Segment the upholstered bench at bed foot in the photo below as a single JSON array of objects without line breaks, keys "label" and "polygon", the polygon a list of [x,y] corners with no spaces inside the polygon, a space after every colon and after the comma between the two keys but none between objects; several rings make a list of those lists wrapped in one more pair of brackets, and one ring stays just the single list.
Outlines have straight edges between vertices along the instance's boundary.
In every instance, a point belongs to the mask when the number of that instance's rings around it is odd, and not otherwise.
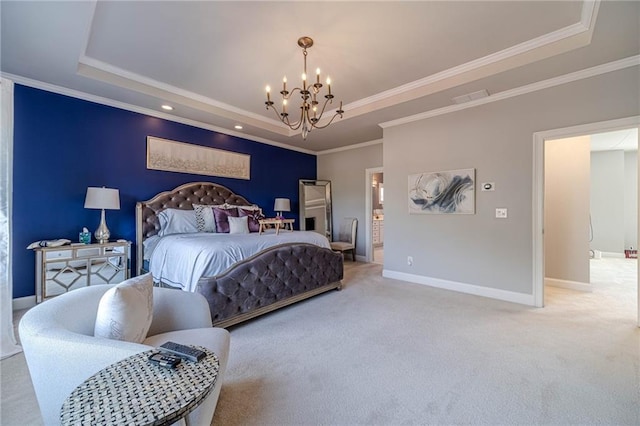
[{"label": "upholstered bench at bed foot", "polygon": [[226,272],[215,277],[205,277],[200,279],[196,291],[204,295],[209,304],[214,325],[220,327],[226,327],[327,291],[340,288],[343,275],[343,259],[342,254],[310,244],[295,243],[276,246],[241,262]]}]

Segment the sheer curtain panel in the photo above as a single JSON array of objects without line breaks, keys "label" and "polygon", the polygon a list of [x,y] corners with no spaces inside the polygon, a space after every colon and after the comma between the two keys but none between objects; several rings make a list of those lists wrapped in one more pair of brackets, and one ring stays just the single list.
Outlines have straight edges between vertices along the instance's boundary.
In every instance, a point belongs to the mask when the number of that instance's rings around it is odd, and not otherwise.
[{"label": "sheer curtain panel", "polygon": [[12,298],[13,291],[11,247],[12,239],[11,225],[12,199],[13,153],[13,111],[14,103],[13,99],[14,87],[13,81],[2,78],[0,82],[0,105],[1,109],[0,122],[0,281],[1,343],[1,355],[2,359],[21,352],[21,347],[17,345],[13,325]]}]

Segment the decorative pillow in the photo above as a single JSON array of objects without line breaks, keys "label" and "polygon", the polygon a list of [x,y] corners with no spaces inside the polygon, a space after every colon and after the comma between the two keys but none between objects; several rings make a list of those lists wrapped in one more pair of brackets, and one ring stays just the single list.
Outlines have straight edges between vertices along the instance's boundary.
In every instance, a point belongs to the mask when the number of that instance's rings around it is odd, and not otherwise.
[{"label": "decorative pillow", "polygon": [[237,209],[240,217],[244,217],[244,216],[248,217],[248,228],[250,232],[259,232],[260,225],[259,224],[259,220],[265,217],[262,213],[261,208],[253,209],[249,209],[245,207],[238,207]]},{"label": "decorative pillow", "polygon": [[226,205],[230,208],[236,208],[240,209],[241,208],[247,210],[254,211],[258,210],[260,211],[262,210],[259,206],[255,205],[232,205],[228,204]]},{"label": "decorative pillow", "polygon": [[196,221],[198,232],[216,232],[215,220],[212,208],[214,207],[221,208],[225,208],[226,204],[220,205],[205,205],[193,204],[194,209],[196,217]]},{"label": "decorative pillow", "polygon": [[229,234],[249,234],[248,222],[249,216],[239,217],[233,217],[229,216],[228,219],[230,231],[229,229]]},{"label": "decorative pillow", "polygon": [[238,212],[236,208],[230,209],[226,209],[213,207],[213,211],[216,224],[216,231],[219,233],[229,233],[229,224],[228,217],[238,217]]},{"label": "decorative pillow", "polygon": [[198,232],[195,210],[186,210],[169,208],[162,211],[157,215],[160,223],[160,230],[157,235],[163,236],[180,233],[194,233]]},{"label": "decorative pillow", "polygon": [[153,280],[151,274],[147,273],[143,275],[126,280],[110,289],[103,295],[99,303],[93,336],[138,343],[142,343],[146,337],[152,321],[153,311]]}]

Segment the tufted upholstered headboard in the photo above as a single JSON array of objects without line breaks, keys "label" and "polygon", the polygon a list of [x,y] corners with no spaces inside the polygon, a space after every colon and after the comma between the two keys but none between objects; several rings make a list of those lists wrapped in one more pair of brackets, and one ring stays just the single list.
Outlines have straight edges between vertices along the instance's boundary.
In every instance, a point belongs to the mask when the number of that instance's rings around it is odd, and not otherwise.
[{"label": "tufted upholstered headboard", "polygon": [[142,243],[148,238],[157,234],[160,228],[158,213],[167,208],[174,208],[188,210],[193,210],[193,204],[218,205],[226,203],[234,205],[253,205],[244,198],[234,193],[226,187],[210,182],[195,182],[182,185],[172,190],[159,193],[149,200],[136,202],[136,248],[137,274],[142,272],[144,248]]}]

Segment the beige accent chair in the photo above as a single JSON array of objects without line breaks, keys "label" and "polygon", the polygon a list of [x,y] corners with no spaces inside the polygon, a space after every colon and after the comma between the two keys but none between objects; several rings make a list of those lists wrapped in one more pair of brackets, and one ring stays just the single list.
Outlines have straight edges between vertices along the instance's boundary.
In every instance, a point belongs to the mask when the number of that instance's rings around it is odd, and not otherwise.
[{"label": "beige accent chair", "polygon": [[219,357],[220,367],[213,391],[185,420],[190,425],[211,425],[228,359],[230,339],[228,330],[212,327],[210,311],[206,299],[200,294],[165,288],[153,288],[153,318],[146,340],[141,344],[103,338],[94,337],[94,326],[101,296],[114,285],[98,285],[74,290],[46,301],[30,309],[23,317],[19,325],[19,334],[43,420],[45,425],[60,424],[60,411],[64,401],[78,385],[102,369],[131,355],[151,349],[170,340],[179,343],[203,346],[213,351]]},{"label": "beige accent chair", "polygon": [[357,218],[344,218],[341,222],[339,228],[337,241],[334,241],[330,243],[332,251],[339,251],[343,253],[351,251],[353,261],[356,261],[356,246],[357,224]]}]

